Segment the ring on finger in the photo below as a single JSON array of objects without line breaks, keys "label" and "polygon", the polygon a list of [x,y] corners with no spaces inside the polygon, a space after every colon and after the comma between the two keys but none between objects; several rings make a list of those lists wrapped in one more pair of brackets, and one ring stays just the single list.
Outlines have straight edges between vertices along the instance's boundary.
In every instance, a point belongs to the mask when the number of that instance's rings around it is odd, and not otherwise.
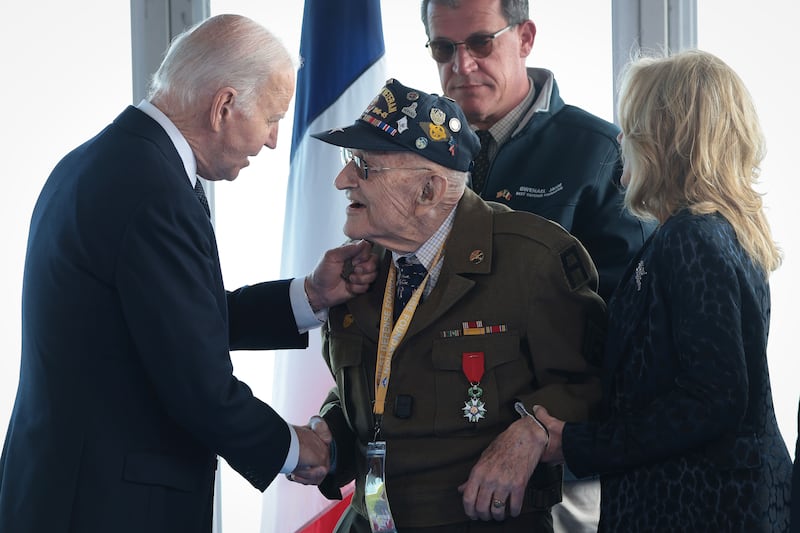
[{"label": "ring on finger", "polygon": [[504,501],[498,499],[494,499],[492,502],[492,506],[497,509],[505,507],[505,505],[506,505]]}]

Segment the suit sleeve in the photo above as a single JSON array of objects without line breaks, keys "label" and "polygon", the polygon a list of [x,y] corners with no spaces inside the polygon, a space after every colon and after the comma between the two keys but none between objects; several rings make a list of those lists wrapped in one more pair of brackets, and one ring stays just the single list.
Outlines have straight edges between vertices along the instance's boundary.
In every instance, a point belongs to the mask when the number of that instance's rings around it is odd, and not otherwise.
[{"label": "suit sleeve", "polygon": [[227,294],[230,334],[230,350],[289,349],[302,349],[308,347],[308,334],[299,334],[297,324],[291,307],[289,293],[290,280],[273,281],[240,288]]},{"label": "suit sleeve", "polygon": [[[289,448],[290,436],[287,424],[272,408],[253,396],[249,387],[234,376],[229,351],[228,300],[234,300],[232,316],[238,322],[248,313],[273,307],[279,314],[289,305],[278,298],[283,289],[279,285],[238,292],[227,298],[223,288],[215,240],[209,223],[191,195],[167,195],[162,192],[143,201],[131,218],[122,241],[115,275],[121,305],[136,354],[168,416],[210,450],[220,455],[252,484],[261,490],[265,489],[282,467]],[[252,326],[236,325],[235,335],[252,342]],[[265,341],[266,334],[255,340]]]}]

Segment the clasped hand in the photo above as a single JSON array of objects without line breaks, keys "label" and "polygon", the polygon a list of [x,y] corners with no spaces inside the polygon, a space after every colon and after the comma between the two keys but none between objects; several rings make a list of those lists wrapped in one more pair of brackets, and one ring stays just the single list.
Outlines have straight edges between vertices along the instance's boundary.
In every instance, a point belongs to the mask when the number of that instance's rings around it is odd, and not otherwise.
[{"label": "clasped hand", "polygon": [[300,456],[297,468],[292,473],[287,475],[287,479],[306,485],[319,485],[330,472],[330,447],[332,436],[326,423],[321,417],[313,416],[307,426],[294,426],[300,443]]}]

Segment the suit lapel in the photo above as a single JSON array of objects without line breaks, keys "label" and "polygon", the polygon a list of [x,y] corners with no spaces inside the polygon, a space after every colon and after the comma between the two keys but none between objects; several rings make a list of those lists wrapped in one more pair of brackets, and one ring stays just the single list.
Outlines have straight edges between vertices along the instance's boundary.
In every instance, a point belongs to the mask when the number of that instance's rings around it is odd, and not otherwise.
[{"label": "suit lapel", "polygon": [[383,296],[385,290],[391,259],[391,253],[379,247],[375,252],[381,254],[379,272],[375,282],[366,293],[352,299],[346,303],[347,308],[367,338],[376,343],[378,339]]},{"label": "suit lapel", "polygon": [[407,335],[410,338],[437,321],[441,316],[458,303],[470,290],[475,285],[474,281],[459,275],[450,275],[444,276],[444,270],[435,287],[430,295],[416,311]]}]

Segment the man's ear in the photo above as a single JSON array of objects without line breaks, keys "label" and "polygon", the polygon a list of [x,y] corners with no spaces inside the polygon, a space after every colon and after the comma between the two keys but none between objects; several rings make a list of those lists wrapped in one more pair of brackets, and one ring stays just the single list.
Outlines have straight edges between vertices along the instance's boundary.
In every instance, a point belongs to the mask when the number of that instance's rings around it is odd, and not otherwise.
[{"label": "man's ear", "polygon": [[221,87],[214,95],[210,111],[210,122],[212,130],[216,132],[220,130],[224,121],[231,117],[234,103],[238,92],[233,87]]},{"label": "man's ear", "polygon": [[520,46],[520,58],[527,58],[531,52],[534,42],[536,34],[536,27],[532,20],[528,20],[519,24]]},{"label": "man's ear", "polygon": [[434,206],[441,202],[445,194],[447,187],[447,180],[445,177],[438,174],[433,174],[428,177],[422,188],[419,200],[420,207],[429,207]]}]

